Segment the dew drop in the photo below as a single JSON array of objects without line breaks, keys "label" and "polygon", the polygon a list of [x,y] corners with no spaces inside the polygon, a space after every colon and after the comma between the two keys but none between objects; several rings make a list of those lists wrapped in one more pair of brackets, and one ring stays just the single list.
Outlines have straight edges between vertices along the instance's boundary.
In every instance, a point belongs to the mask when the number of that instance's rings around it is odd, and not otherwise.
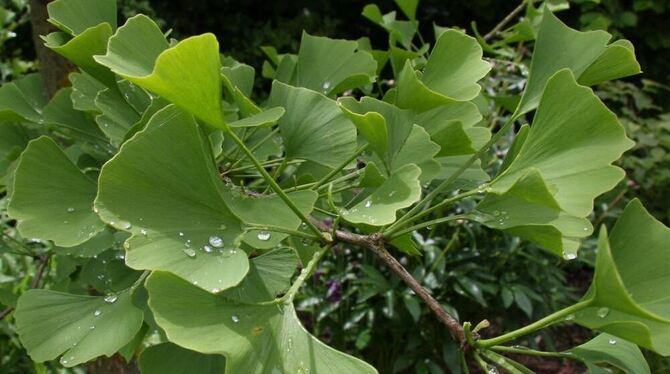
[{"label": "dew drop", "polygon": [[226,230],[227,226],[225,224],[221,224],[220,226],[220,230]]},{"label": "dew drop", "polygon": [[372,204],[371,200],[367,200],[365,203],[365,208],[369,208],[373,205]]},{"label": "dew drop", "polygon": [[603,308],[598,309],[597,314],[597,316],[601,318],[605,318],[609,313],[609,308],[605,307],[601,307]]},{"label": "dew drop", "polygon": [[179,232],[178,234],[181,238],[182,236],[183,238],[184,234],[183,232]]},{"label": "dew drop", "polygon": [[115,295],[111,294],[104,297],[104,301],[108,303],[113,303],[117,301],[118,297]]},{"label": "dew drop", "polygon": [[147,231],[145,229],[141,229],[140,232],[143,236],[147,236]]},{"label": "dew drop", "polygon": [[192,283],[193,285],[197,285],[198,283],[198,281],[193,281]]},{"label": "dew drop", "polygon": [[499,374],[499,372],[497,368],[495,367],[489,367],[489,369],[487,371],[488,374]]},{"label": "dew drop", "polygon": [[496,209],[493,213],[494,216],[500,216],[501,212],[497,210]]},{"label": "dew drop", "polygon": [[213,250],[209,245],[205,245],[201,248],[207,253],[211,253]]},{"label": "dew drop", "polygon": [[70,213],[74,212],[75,210],[76,209],[72,207],[68,207],[70,208],[67,208],[67,212]]},{"label": "dew drop", "polygon": [[259,231],[257,235],[257,238],[262,241],[266,241],[270,240],[271,236],[270,232],[266,231]]},{"label": "dew drop", "polygon": [[589,228],[588,227],[584,227],[583,230],[584,231],[589,231]]},{"label": "dew drop", "polygon": [[231,317],[231,319],[234,323],[238,323],[239,321],[239,317],[235,314],[234,313]]},{"label": "dew drop", "polygon": [[94,312],[94,316],[96,316],[96,317],[101,315],[103,313],[99,310],[97,310]]},{"label": "dew drop", "polygon": [[393,197],[395,195],[396,191],[391,191],[388,195],[388,197]]},{"label": "dew drop", "polygon": [[68,359],[67,361],[66,357],[62,356],[64,357],[61,357],[59,361],[62,365],[66,365],[68,363]]},{"label": "dew drop", "polygon": [[287,347],[287,352],[290,352],[292,348],[292,338],[289,338],[287,344],[288,342]]},{"label": "dew drop", "polygon": [[220,289],[218,288],[214,288],[210,291],[213,293],[217,293],[220,292]]},{"label": "dew drop", "polygon": [[196,252],[193,248],[187,247],[183,249],[183,251],[188,257],[193,258],[196,256]]},{"label": "dew drop", "polygon": [[327,82],[324,82],[322,87],[324,91],[324,92],[328,90],[331,86],[331,83],[329,81],[325,81]]},{"label": "dew drop", "polygon": [[94,324],[93,326],[92,324],[89,328],[90,330],[94,330],[95,328]]},{"label": "dew drop", "polygon": [[220,248],[223,247],[224,244],[223,239],[217,236],[210,236],[208,240],[209,244],[214,247],[216,248]]},{"label": "dew drop", "polygon": [[564,259],[569,260],[573,260],[577,258],[577,255],[574,253],[570,253],[564,252],[564,256],[563,254]]},{"label": "dew drop", "polygon": [[610,338],[608,342],[609,344],[614,345],[618,342],[614,339]]},{"label": "dew drop", "polygon": [[571,321],[575,319],[575,315],[574,314],[570,314],[565,317],[565,321]]}]

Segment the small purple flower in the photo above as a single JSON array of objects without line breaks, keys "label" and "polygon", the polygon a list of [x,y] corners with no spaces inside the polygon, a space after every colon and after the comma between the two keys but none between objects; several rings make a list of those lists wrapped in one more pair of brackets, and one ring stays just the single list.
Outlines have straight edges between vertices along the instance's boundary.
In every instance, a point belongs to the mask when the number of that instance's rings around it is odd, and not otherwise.
[{"label": "small purple flower", "polygon": [[325,283],[328,288],[326,295],[327,300],[332,303],[336,303],[340,301],[341,299],[341,293],[342,289],[341,284],[339,281],[335,280],[330,280]]}]

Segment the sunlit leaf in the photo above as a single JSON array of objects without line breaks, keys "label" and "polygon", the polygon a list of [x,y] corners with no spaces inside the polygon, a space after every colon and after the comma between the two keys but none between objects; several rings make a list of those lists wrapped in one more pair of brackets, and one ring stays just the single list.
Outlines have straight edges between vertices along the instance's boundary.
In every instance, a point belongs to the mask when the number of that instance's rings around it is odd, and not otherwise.
[{"label": "sunlit leaf", "polygon": [[667,247],[670,242],[670,229],[652,217],[638,200],[633,200],[626,208],[618,220],[609,238],[604,227],[601,231],[596,262],[596,270],[593,282],[583,300],[590,301],[589,306],[576,314],[575,321],[591,329],[596,329],[629,341],[665,356],[670,355],[670,305],[667,290],[670,285],[670,279],[667,275],[670,252]]},{"label": "sunlit leaf", "polygon": [[603,364],[612,365],[630,374],[650,374],[650,369],[648,363],[640,350],[636,345],[624,340],[608,334],[601,334],[587,342],[571,349],[567,351],[577,357],[585,363],[591,374],[604,374],[610,372],[607,367],[602,367]]},{"label": "sunlit leaf", "polygon": [[38,123],[41,119],[41,113],[42,109],[47,102],[43,89],[42,79],[40,74],[30,74],[11,82],[4,84],[0,87],[0,121],[4,122],[27,121]]},{"label": "sunlit leaf", "polygon": [[194,351],[186,349],[172,343],[167,342],[146,348],[142,352],[139,357],[138,361],[140,369],[143,374],[179,374],[202,373],[223,373],[225,369],[225,357],[221,355],[211,354],[204,354]]},{"label": "sunlit leaf", "polygon": [[116,0],[98,0],[94,1],[86,0],[56,0],[48,3],[47,6],[49,17],[48,21],[60,29],[72,35],[77,35],[84,32],[88,29],[103,23],[107,23],[112,29],[112,31],[116,30],[117,22],[117,17]]}]

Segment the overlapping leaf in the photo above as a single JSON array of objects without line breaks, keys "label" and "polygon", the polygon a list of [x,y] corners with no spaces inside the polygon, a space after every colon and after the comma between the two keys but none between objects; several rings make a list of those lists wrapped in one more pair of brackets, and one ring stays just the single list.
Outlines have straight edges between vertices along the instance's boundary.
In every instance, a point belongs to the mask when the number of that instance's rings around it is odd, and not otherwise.
[{"label": "overlapping leaf", "polygon": [[297,63],[296,85],[329,95],[334,95],[349,89],[373,83],[377,65],[371,54],[365,51],[358,50],[358,43],[354,41],[332,39],[325,37],[312,36],[303,31]]},{"label": "overlapping leaf", "polygon": [[629,374],[650,374],[650,369],[648,363],[639,348],[634,344],[627,341],[608,334],[601,334],[587,342],[571,349],[566,352],[568,352],[584,362],[591,374],[605,374],[610,372],[606,366],[602,367],[605,364],[614,366]]},{"label": "overlapping leaf", "polygon": [[410,62],[406,62],[404,67],[398,79],[398,85],[394,100],[396,105],[402,108],[412,109],[421,112],[458,101],[470,101],[479,94],[481,88],[477,82],[487,74],[491,67],[488,63],[482,60],[483,51],[475,39],[457,30],[448,30],[441,35],[432,51],[422,75],[417,74],[412,67]]},{"label": "overlapping leaf", "polygon": [[220,355],[208,354],[204,354],[183,348],[177,345],[168,342],[149,347],[143,350],[139,357],[138,362],[140,369],[143,374],[177,374],[206,373],[223,373],[225,369],[225,357]]},{"label": "overlapping leaf", "polygon": [[209,294],[169,274],[158,272],[150,275],[147,285],[150,295],[150,305],[155,314],[158,323],[166,332],[170,340],[182,346],[199,352],[211,354],[221,354],[226,356],[226,373],[263,373],[272,371],[314,373],[376,373],[376,370],[364,362],[328,347],[309,334],[300,324],[292,305],[260,305],[237,303],[223,297]]},{"label": "overlapping leaf", "polygon": [[345,161],[355,152],[356,144],[356,129],[340,110],[336,102],[319,93],[303,88],[290,86],[276,81],[273,85],[268,106],[280,106],[286,109],[286,113],[279,121],[279,126],[287,157],[294,159],[306,159],[333,168],[338,166]]},{"label": "overlapping leaf", "polygon": [[623,77],[640,73],[640,67],[635,58],[634,51],[631,44],[626,41],[618,41],[608,45],[611,35],[602,30],[581,32],[570,28],[564,24],[550,11],[544,11],[540,27],[535,44],[530,70],[528,82],[517,111],[518,115],[535,109],[540,101],[541,96],[547,82],[555,73],[562,69],[569,68],[581,84],[591,85],[604,81]]},{"label": "overlapping leaf", "polygon": [[[492,192],[483,205],[483,210],[489,214],[497,210],[503,211],[502,207],[512,207],[521,202],[517,197],[522,197],[526,204],[537,205],[535,212],[539,216],[529,215],[519,211],[517,216],[506,217],[503,226],[498,221],[503,217],[493,217],[486,221],[494,227],[516,230],[516,234],[537,241],[535,226],[531,229],[523,226],[549,225],[560,232],[564,240],[556,241],[557,232],[550,228],[542,229],[552,231],[551,244],[544,239],[540,244],[557,253],[572,257],[578,245],[577,238],[588,236],[592,229],[583,219],[593,210],[593,199],[614,187],[623,177],[623,170],[610,164],[620,157],[622,153],[632,146],[616,116],[601,103],[591,90],[576,83],[570,71],[564,70],[549,79],[532,126],[508,156],[507,168],[491,182]],[[532,171],[537,174],[529,180],[520,181]],[[551,207],[552,215],[543,209]],[[582,221],[582,231],[577,230]]]},{"label": "overlapping leaf", "polygon": [[589,306],[576,314],[575,321],[591,329],[596,329],[627,340],[665,356],[670,355],[670,301],[667,291],[670,283],[668,275],[668,265],[670,261],[670,230],[650,215],[638,200],[633,200],[626,208],[617,222],[609,238],[605,229],[601,231],[596,262],[596,271],[593,282],[583,300],[590,301]]},{"label": "overlapping leaf", "polygon": [[[208,139],[202,133],[193,117],[171,105],[154,115],[144,130],[125,143],[116,157],[104,166],[100,176],[100,186],[96,204],[102,218],[113,226],[134,234],[127,242],[126,264],[136,269],[164,270],[172,272],[209,291],[217,292],[238,284],[247,273],[248,263],[246,254],[237,248],[236,238],[243,233],[241,218],[256,224],[272,224],[294,229],[298,227],[299,221],[290,210],[282,205],[277,197],[246,199],[223,186],[215,168]],[[311,210],[315,197],[313,192],[291,194],[296,204],[307,213]],[[282,236],[278,234],[261,242],[276,243]],[[235,206],[229,206],[225,199],[235,197]],[[271,216],[263,215],[263,208],[274,212]]]},{"label": "overlapping leaf", "polygon": [[35,73],[27,75],[11,82],[5,84],[0,87],[0,121],[5,122],[29,121],[37,123],[41,121],[41,114],[42,108],[46,105],[47,100],[43,92],[43,86],[42,79],[40,74]]},{"label": "overlapping leaf", "polygon": [[104,229],[104,225],[92,210],[97,187],[95,182],[81,172],[67,157],[53,140],[47,137],[41,137],[30,142],[20,158],[14,177],[14,191],[8,209],[9,214],[18,221],[18,229],[24,237],[53,241],[57,245],[67,247],[78,245],[88,240]]},{"label": "overlapping leaf", "polygon": [[96,56],[95,60],[126,79],[163,97],[212,126],[221,127],[225,125],[221,103],[221,64],[218,43],[214,34],[205,34],[185,39],[173,47],[169,46],[157,25],[148,17],[140,15],[131,18],[110,38],[107,54],[103,56]]},{"label": "overlapping leaf", "polygon": [[117,295],[99,296],[87,296],[70,294],[46,290],[29,290],[19,298],[15,315],[18,333],[22,343],[34,361],[41,362],[54,359],[61,356],[60,363],[67,367],[72,367],[102,355],[111,356],[132,339],[142,325],[143,311],[133,304],[133,290],[131,289]]}]

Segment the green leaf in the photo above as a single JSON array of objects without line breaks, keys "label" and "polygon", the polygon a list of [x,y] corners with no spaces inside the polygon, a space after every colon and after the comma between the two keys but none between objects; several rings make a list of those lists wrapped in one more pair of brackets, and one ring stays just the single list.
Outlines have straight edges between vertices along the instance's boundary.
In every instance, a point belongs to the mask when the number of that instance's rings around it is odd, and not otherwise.
[{"label": "green leaf", "polygon": [[165,98],[210,125],[217,127],[225,126],[221,104],[221,65],[218,42],[212,33],[188,38],[170,48],[157,25],[146,16],[139,15],[129,19],[110,39],[106,56],[95,56],[96,61],[128,80]]},{"label": "green leaf", "polygon": [[22,343],[34,361],[41,362],[52,360],[62,355],[60,363],[67,367],[75,366],[102,355],[111,356],[132,339],[141,326],[143,319],[143,311],[132,304],[132,289],[116,295],[100,296],[87,296],[70,294],[46,290],[29,290],[20,297],[15,314],[18,333]]},{"label": "green leaf", "polygon": [[107,141],[97,124],[85,113],[74,109],[71,97],[73,89],[69,87],[59,90],[48,104],[43,109],[43,118],[42,122],[55,125],[60,130],[73,137],[88,140],[98,140]]},{"label": "green leaf", "polygon": [[347,90],[369,84],[374,82],[377,65],[375,60],[369,52],[359,50],[357,41],[352,41],[313,36],[303,32],[297,63],[296,85],[329,95],[334,95]]},{"label": "green leaf", "polygon": [[561,209],[539,172],[535,169],[531,169],[528,174],[520,178],[508,190],[498,194],[490,192],[477,206],[477,211],[483,213],[482,222],[489,227],[506,231],[512,234],[532,241],[560,256],[570,259],[574,259],[580,244],[580,239],[589,236],[593,230],[589,221],[585,218],[575,217],[567,214]]},{"label": "green leaf", "polygon": [[324,373],[376,373],[375,369],[360,360],[329,348],[308,333],[300,324],[292,305],[259,305],[235,303],[219,296],[209,294],[167,273],[155,272],[149,278],[147,284],[150,296],[149,302],[158,323],[165,331],[170,340],[183,347],[206,354],[221,354],[226,356],[226,373],[262,373],[274,370],[283,372]]},{"label": "green leaf", "polygon": [[11,82],[4,84],[0,87],[0,122],[10,122],[29,121],[37,123],[41,122],[41,111],[47,101],[43,91],[43,85],[41,75],[37,73],[27,75]]},{"label": "green leaf", "polygon": [[78,245],[71,247],[53,248],[59,254],[63,254],[78,257],[94,257],[105,251],[113,246],[115,241],[114,235],[111,229],[106,228],[87,241]]},{"label": "green leaf", "polygon": [[72,73],[68,76],[72,86],[71,97],[73,108],[78,111],[85,111],[94,113],[99,111],[95,104],[95,99],[100,91],[104,90],[107,87],[91,76],[85,73]]},{"label": "green leaf", "polygon": [[670,261],[670,253],[667,249],[667,245],[670,241],[670,229],[652,217],[638,200],[633,200],[626,207],[617,222],[608,241],[607,230],[603,227],[600,234],[594,279],[591,286],[584,299],[590,302],[589,306],[576,314],[575,322],[592,329],[596,329],[629,341],[665,356],[670,355],[670,304],[667,292],[670,282],[667,272]]},{"label": "green leaf", "polygon": [[342,218],[351,223],[358,224],[365,224],[373,226],[381,226],[393,223],[396,219],[396,211],[410,206],[419,200],[421,195],[421,185],[418,178],[422,171],[416,165],[408,164],[396,170],[385,182],[369,196],[365,199],[346,211],[342,212]]},{"label": "green leaf", "polygon": [[[363,8],[362,15],[383,28],[389,33],[389,44],[393,50],[401,51],[395,47],[399,41],[406,50],[411,49],[413,40],[418,28],[418,22],[408,15],[411,20],[407,21],[397,20],[395,11],[382,15],[379,7],[375,4],[368,4]],[[412,4],[415,0],[401,0],[397,2],[403,11],[411,12],[415,11],[416,5]],[[409,51],[407,52],[414,53]]]},{"label": "green leaf", "polygon": [[517,153],[512,153],[507,157],[514,157],[508,168],[498,175],[491,184],[492,191],[500,194],[509,189],[532,169],[538,171],[560,208],[569,215],[580,218],[586,217],[593,210],[593,199],[614,187],[624,176],[623,170],[611,164],[634,144],[626,137],[624,129],[615,116],[595,95],[591,90],[577,84],[571,72],[566,69],[557,73],[549,80],[531,127]]},{"label": "green leaf", "polygon": [[477,82],[486,75],[491,68],[490,64],[482,60],[483,52],[476,39],[456,30],[448,30],[441,35],[432,51],[422,75],[418,76],[408,61],[406,63],[398,79],[397,95],[395,100],[397,105],[402,108],[411,109],[422,112],[457,101],[468,101],[474,99],[479,93],[481,88]]},{"label": "green leaf", "polygon": [[279,119],[285,114],[285,110],[281,107],[275,107],[263,111],[257,114],[229,123],[229,126],[233,128],[245,128],[249,127],[253,128],[260,127],[270,127],[276,124]]},{"label": "green leaf", "polygon": [[418,6],[419,0],[395,0],[395,1],[398,6],[403,12],[410,20],[414,20],[416,17],[416,10]]},{"label": "green leaf", "polygon": [[356,151],[356,128],[339,109],[337,103],[321,94],[305,88],[294,87],[275,81],[273,84],[268,106],[280,106],[286,109],[286,114],[279,121],[279,126],[285,149],[288,158],[309,160],[333,168],[337,167],[344,162]]},{"label": "green leaf", "polygon": [[101,65],[94,60],[93,56],[106,53],[107,45],[109,39],[113,33],[112,27],[107,23],[102,23],[94,27],[88,29],[73,38],[67,34],[62,32],[57,32],[51,33],[43,38],[47,47],[71,61],[84,71],[110,87],[114,87],[116,83],[114,75],[108,68]]},{"label": "green leaf", "polygon": [[570,69],[575,77],[583,84],[591,84],[639,73],[640,69],[629,43],[620,41],[607,45],[612,35],[600,30],[581,32],[570,28],[564,24],[550,11],[545,9],[535,44],[527,85],[516,113],[520,115],[536,108],[539,102],[548,80],[557,72],[566,68]]},{"label": "green leaf", "polygon": [[140,369],[143,374],[181,374],[200,373],[204,374],[211,373],[223,373],[225,369],[225,357],[213,354],[204,354],[183,348],[170,342],[149,347],[143,350],[138,359]]},{"label": "green leaf", "polygon": [[629,374],[650,374],[650,369],[648,363],[640,350],[636,345],[624,340],[608,334],[599,334],[599,335],[585,343],[566,351],[583,361],[592,374],[606,373],[610,372],[605,368],[601,367],[602,363],[614,366]]},{"label": "green leaf", "polygon": [[32,137],[30,132],[23,126],[15,123],[4,123],[0,122],[0,179],[4,177],[12,164],[18,157],[23,150],[27,145],[29,141]]},{"label": "green leaf", "polygon": [[[238,284],[248,271],[247,255],[237,248],[236,239],[242,232],[241,223],[224,201],[223,195],[230,192],[224,190],[213,161],[209,142],[192,116],[171,105],[154,114],[146,128],[122,145],[118,154],[103,167],[99,179],[100,186],[95,203],[101,218],[116,228],[130,232],[134,235],[126,242],[127,251],[126,262],[133,269],[163,270],[170,271],[210,291],[225,289]],[[215,245],[210,244],[210,237],[217,237],[223,243]],[[164,152],[169,147],[170,153]]]},{"label": "green leaf", "polygon": [[96,183],[83,174],[67,157],[53,140],[43,136],[30,142],[21,156],[15,173],[13,194],[7,212],[18,221],[17,228],[23,237],[54,241],[55,245],[67,247],[78,245],[88,240],[104,229],[104,225],[92,210],[92,204],[97,190]]},{"label": "green leaf", "polygon": [[77,35],[83,33],[88,29],[96,26],[102,23],[106,23],[111,26],[112,30],[116,30],[117,20],[117,13],[116,0],[98,0],[94,1],[86,0],[56,0],[48,3],[47,8],[49,16],[48,21],[60,29],[72,35]]},{"label": "green leaf", "polygon": [[[98,93],[94,101],[94,105],[100,113],[95,119],[101,129],[110,140],[111,145],[119,146],[126,138],[127,133],[141,120],[145,103],[151,101],[150,97],[142,91],[137,89],[135,85],[133,92],[134,96],[130,97],[130,92],[123,93],[116,90],[108,89],[103,90]],[[129,85],[133,85],[127,81],[119,81],[118,86],[126,91],[130,90]],[[141,103],[138,108],[131,106],[133,102]]]}]

